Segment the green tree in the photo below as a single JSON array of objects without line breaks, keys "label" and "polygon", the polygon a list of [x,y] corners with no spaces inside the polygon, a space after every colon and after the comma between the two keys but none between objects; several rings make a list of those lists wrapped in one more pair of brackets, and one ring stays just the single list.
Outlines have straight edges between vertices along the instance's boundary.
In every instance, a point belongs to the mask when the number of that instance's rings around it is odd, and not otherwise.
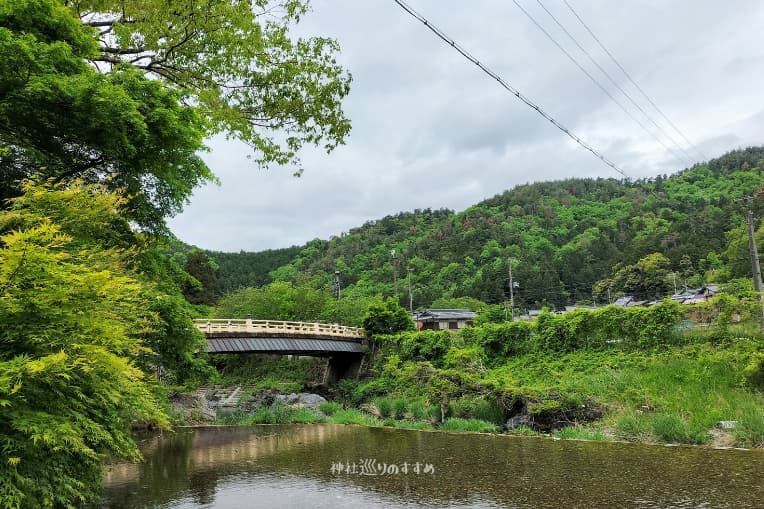
[{"label": "green tree", "polygon": [[184,0],[169,2],[162,0],[85,0],[67,3],[83,24],[96,29],[92,36],[99,41],[95,59],[114,72],[129,66],[170,85],[188,95],[206,121],[207,134],[224,132],[242,140],[256,149],[256,161],[264,166],[271,163],[294,165],[300,161],[296,153],[305,144],[314,144],[330,151],[343,141],[351,126],[341,110],[340,100],[349,93],[350,75],[335,61],[339,47],[336,41],[323,37],[297,38],[290,31],[309,9],[307,0],[270,1],[266,0]]},{"label": "green tree", "polygon": [[2,194],[8,196],[20,195],[20,179],[33,176],[63,182],[84,181],[105,183],[112,189],[122,189],[130,199],[126,211],[130,218],[146,228],[161,229],[164,217],[179,211],[195,186],[213,179],[211,172],[197,154],[204,148],[202,140],[207,131],[206,122],[195,107],[187,105],[188,94],[146,77],[143,72],[128,66],[120,66],[104,75],[88,62],[99,54],[92,29],[87,29],[61,3],[54,0],[19,0],[0,4],[0,165]]},{"label": "green tree", "polygon": [[308,285],[295,285],[285,282],[275,282],[259,288],[245,288],[232,292],[221,299],[214,311],[214,316],[220,318],[245,318],[249,317],[259,320],[279,320],[318,321],[325,307],[326,302],[329,298],[328,294]]},{"label": "green tree", "polygon": [[653,299],[665,297],[671,290],[668,280],[669,276],[670,260],[660,253],[654,253],[640,259],[637,263],[623,267],[616,272],[613,279],[616,287],[641,299]]},{"label": "green tree", "polygon": [[147,322],[135,332],[150,350],[142,351],[138,358],[139,365],[148,372],[153,372],[161,365],[165,375],[178,384],[192,378],[203,379],[208,373],[203,353],[205,342],[204,336],[196,330],[192,322],[198,312],[182,297],[181,286],[189,277],[169,255],[164,243],[156,237],[134,232],[124,214],[127,200],[115,194],[107,193],[102,185],[74,185],[54,184],[36,185],[28,182],[24,186],[25,194],[13,200],[8,219],[19,222],[15,227],[23,226],[23,217],[46,217],[60,225],[62,232],[70,237],[70,243],[73,247],[101,251],[117,249],[125,254],[125,265],[141,283],[147,317]]},{"label": "green tree", "polygon": [[[121,248],[105,249],[77,240],[64,232],[67,226],[75,231],[81,223],[80,215],[89,217],[94,232],[107,232],[121,201],[118,197],[92,187],[51,194],[47,189],[28,185],[26,199],[17,201],[12,210],[0,213],[0,414],[0,505],[7,508],[75,507],[97,499],[102,474],[101,459],[106,455],[135,459],[139,455],[130,434],[130,423],[138,419],[163,424],[167,422],[142,373],[131,361],[145,350],[138,335],[151,321],[144,285],[132,275],[125,262],[132,254]],[[59,210],[67,213],[57,222],[28,206],[36,196],[44,196],[49,207],[57,196],[70,196],[69,192],[86,194],[93,208],[113,212],[99,215],[70,206],[80,200],[60,204]]]},{"label": "green tree", "polygon": [[196,186],[215,178],[198,154],[205,149],[203,138],[218,133],[233,135],[254,147],[259,164],[296,164],[301,145],[316,144],[330,151],[343,141],[350,128],[339,103],[348,92],[350,78],[336,62],[337,42],[323,38],[295,39],[288,31],[308,8],[302,2],[291,0],[277,6],[258,1],[113,1],[17,0],[0,4],[0,173],[0,198],[20,195],[20,181],[31,176],[63,182],[81,180],[106,183],[111,189],[123,189],[129,198],[127,213],[139,226],[156,231],[164,228],[164,218],[180,211]]},{"label": "green tree", "polygon": [[398,304],[394,298],[389,297],[384,302],[370,305],[367,312],[362,321],[363,327],[367,333],[372,336],[391,334],[408,330],[414,330],[415,326],[413,321],[406,310]]},{"label": "green tree", "polygon": [[197,304],[214,305],[217,299],[218,290],[214,262],[202,251],[196,250],[188,254],[184,268],[185,272],[191,276],[192,280],[187,280],[183,287],[183,294],[190,303]]}]

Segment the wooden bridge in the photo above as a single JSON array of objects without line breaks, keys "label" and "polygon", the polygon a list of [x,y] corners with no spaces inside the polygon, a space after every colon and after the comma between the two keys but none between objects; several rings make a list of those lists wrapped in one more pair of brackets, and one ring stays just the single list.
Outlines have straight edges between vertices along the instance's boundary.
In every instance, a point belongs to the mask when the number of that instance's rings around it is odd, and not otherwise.
[{"label": "wooden bridge", "polygon": [[357,375],[362,360],[367,350],[366,337],[363,329],[334,324],[269,320],[231,319],[196,319],[195,326],[206,335],[209,354],[258,354],[299,355],[329,358],[330,380]]}]

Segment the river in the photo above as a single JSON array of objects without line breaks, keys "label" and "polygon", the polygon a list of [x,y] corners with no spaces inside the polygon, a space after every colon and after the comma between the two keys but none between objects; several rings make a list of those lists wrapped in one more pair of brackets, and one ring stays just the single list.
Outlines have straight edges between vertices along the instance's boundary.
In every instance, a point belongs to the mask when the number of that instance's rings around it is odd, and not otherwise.
[{"label": "river", "polygon": [[632,444],[549,440],[544,438],[406,431],[397,429],[314,424],[180,429],[171,433],[139,438],[146,462],[139,464],[111,464],[106,469],[103,508],[123,509],[154,508],[171,509],[228,508],[326,508],[337,509],[437,507],[472,508],[603,508],[624,507],[647,508],[764,508],[764,451],[717,450],[697,447],[669,447]]}]

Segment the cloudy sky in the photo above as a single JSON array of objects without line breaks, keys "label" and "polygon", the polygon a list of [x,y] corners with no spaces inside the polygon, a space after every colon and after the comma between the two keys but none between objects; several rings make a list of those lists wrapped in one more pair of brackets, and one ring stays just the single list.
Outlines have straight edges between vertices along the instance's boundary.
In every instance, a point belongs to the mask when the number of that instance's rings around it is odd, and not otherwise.
[{"label": "cloudy sky", "polygon": [[[521,183],[570,177],[620,177],[489,78],[389,0],[313,0],[313,12],[301,22],[300,33],[336,37],[342,48],[341,61],[353,74],[352,92],[343,105],[354,126],[346,144],[328,155],[319,150],[303,151],[304,175],[296,179],[289,168],[259,171],[247,157],[251,149],[236,141],[212,138],[206,159],[222,183],[198,189],[184,212],[169,223],[179,239],[203,248],[228,251],[268,249],[300,244],[315,238],[327,238],[374,219],[398,212],[428,207],[460,210]],[[713,157],[733,148],[764,143],[764,3],[759,0],[635,0],[616,2],[605,0],[567,0],[649,96],[699,149],[687,152]],[[509,82],[635,178],[670,173],[687,166],[687,162],[666,149],[632,120],[560,51],[511,0],[454,1],[408,0],[409,4]],[[541,0],[547,8],[656,122],[669,129],[591,38],[561,0]],[[585,57],[535,0],[516,0],[649,129],[656,130]]]}]

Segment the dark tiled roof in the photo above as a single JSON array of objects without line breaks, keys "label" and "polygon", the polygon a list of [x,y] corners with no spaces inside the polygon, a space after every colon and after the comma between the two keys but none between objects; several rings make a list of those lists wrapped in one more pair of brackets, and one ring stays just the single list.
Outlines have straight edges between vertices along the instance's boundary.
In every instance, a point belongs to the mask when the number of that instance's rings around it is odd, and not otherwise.
[{"label": "dark tiled roof", "polygon": [[264,353],[301,354],[360,353],[366,352],[361,342],[351,341],[314,339],[282,338],[214,338],[208,340],[208,353]]},{"label": "dark tiled roof", "polygon": [[477,315],[475,312],[464,309],[428,309],[420,313],[415,314],[415,318],[421,321],[448,320],[473,320]]}]

